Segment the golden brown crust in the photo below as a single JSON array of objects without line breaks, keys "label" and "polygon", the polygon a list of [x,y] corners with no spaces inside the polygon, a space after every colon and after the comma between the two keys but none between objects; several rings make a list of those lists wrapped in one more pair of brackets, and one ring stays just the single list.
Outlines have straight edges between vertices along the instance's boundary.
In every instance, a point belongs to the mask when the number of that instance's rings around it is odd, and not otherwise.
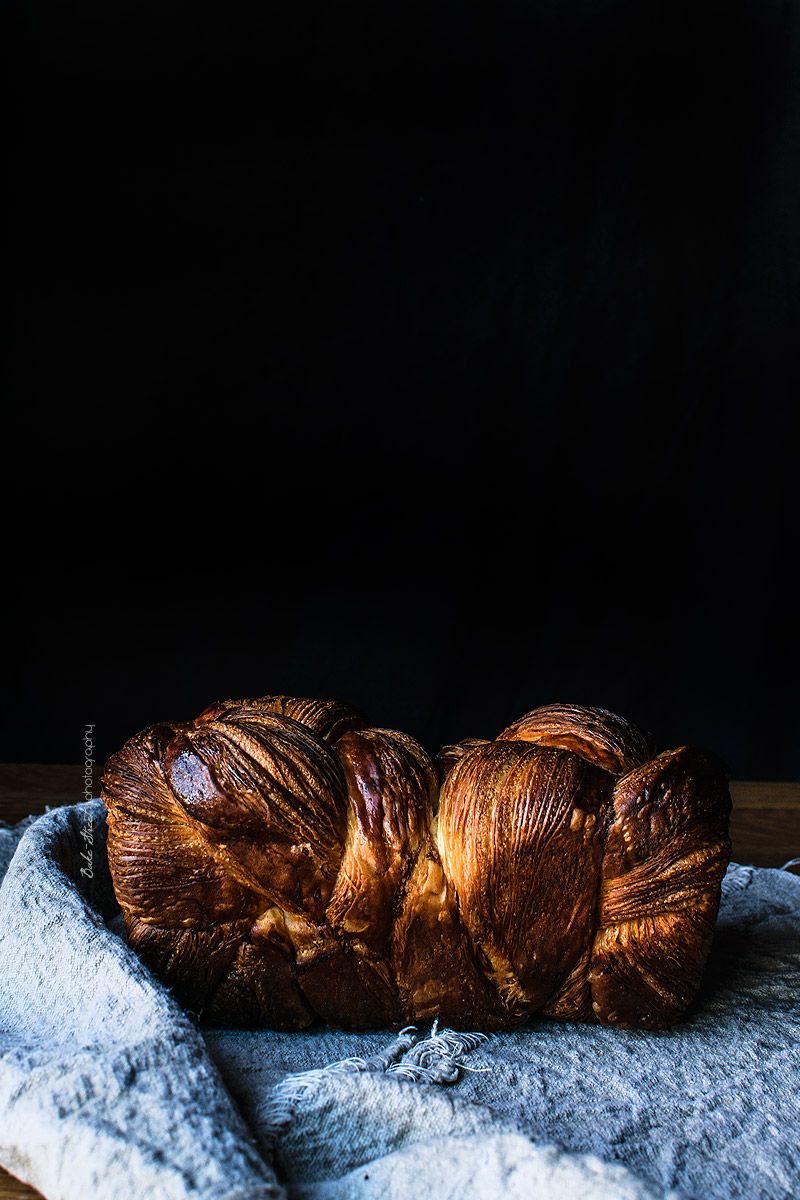
[{"label": "golden brown crust", "polygon": [[598,908],[598,932],[593,947],[590,974],[594,1011],[599,1022],[620,1026],[667,1027],[681,1015],[697,990],[710,947],[720,898],[720,886],[730,855],[728,828],[731,805],[725,764],[716,756],[691,746],[663,754],[620,778],[613,791],[613,811],[602,868]]},{"label": "golden brown crust", "polygon": [[[219,1016],[225,996],[229,996],[228,1019],[238,1022],[264,992],[256,978],[268,971],[277,978],[294,974],[295,946],[289,933],[271,934],[269,947],[257,952],[268,912],[279,912],[283,929],[323,920],[341,862],[347,818],[346,788],[339,763],[322,740],[296,721],[268,710],[237,707],[204,714],[195,722],[163,724],[136,736],[106,764],[102,792],[109,811],[108,861],[131,943],[188,1007],[199,1010],[216,995],[211,1011]],[[309,1011],[297,987],[284,1004],[269,1003],[258,1020],[295,1028],[299,1010]],[[233,977],[243,959],[250,963],[254,988],[233,987]],[[251,939],[257,949],[238,956],[239,946]],[[233,976],[227,990],[223,985],[226,974]]]},{"label": "golden brown crust", "polygon": [[452,769],[442,791],[439,825],[439,845],[445,867],[459,894],[464,920],[489,977],[511,1014],[536,1012],[560,990],[585,952],[594,928],[595,900],[603,850],[604,829],[613,781],[609,775],[566,751],[514,741],[499,741],[476,748]]},{"label": "golden brown crust", "polygon": [[347,785],[348,819],[343,856],[335,887],[325,913],[327,940],[302,961],[301,987],[319,1013],[332,1022],[377,1025],[395,1024],[404,1017],[390,956],[390,941],[405,882],[430,824],[432,800],[437,786],[436,772],[426,752],[411,737],[396,731],[367,729],[345,733],[334,746]]},{"label": "golden brown crust", "polygon": [[436,757],[435,763],[440,783],[443,783],[448,773],[458,761],[477,747],[488,743],[488,739],[472,738],[467,738],[456,743],[447,745],[441,748]]},{"label": "golden brown crust", "polygon": [[296,912],[323,913],[341,862],[346,822],[346,798],[341,770],[325,744],[307,728],[287,717],[255,710],[232,710],[213,720],[177,729],[162,753],[162,771],[175,799],[209,847],[236,861],[238,871],[256,890]]},{"label": "golden brown crust", "polygon": [[[272,944],[244,939],[239,944],[234,959],[202,1004],[203,1017],[211,1023],[223,1025],[263,1026],[287,1032],[299,1031],[312,1023],[316,1015],[297,983],[293,957]],[[183,977],[188,979],[188,970]]]},{"label": "golden brown crust", "polygon": [[446,1023],[467,1024],[472,1028],[499,1029],[517,1023],[478,964],[475,948],[462,919],[456,887],[447,877],[434,842],[428,835],[420,848],[409,877],[392,933],[391,962],[398,989],[399,1006],[404,1020],[439,1020]]},{"label": "golden brown crust", "polygon": [[420,744],[401,732],[369,728],[363,713],[335,702],[276,697],[211,704],[195,721],[161,724],[136,735],[107,763],[103,786],[109,825],[109,863],[132,946],[184,1005],[214,1022],[300,1030],[318,1017],[343,1027],[392,1026],[433,1018],[496,1030],[539,1016],[643,1028],[664,1027],[678,1019],[696,991],[711,939],[729,849],[727,769],[715,756],[688,746],[657,757],[649,735],[610,712],[571,705],[550,705],[519,718],[493,742],[472,738],[442,749],[435,765]]},{"label": "golden brown crust", "polygon": [[243,875],[234,859],[214,856],[198,833],[196,823],[187,815],[172,792],[162,770],[161,757],[168,734],[163,727],[134,736],[107,764],[104,776],[103,794],[108,810],[108,854],[116,895],[126,919],[134,917],[169,928],[201,927],[243,918],[258,908],[259,896]]},{"label": "golden brown crust", "polygon": [[226,713],[234,717],[248,710],[255,710],[274,713],[295,720],[327,742],[332,743],[349,730],[366,728],[368,720],[360,710],[337,701],[279,696],[270,696],[251,699],[222,701],[209,705],[197,720],[214,719]]},{"label": "golden brown crust", "polygon": [[568,750],[617,776],[651,759],[656,754],[656,747],[650,734],[608,710],[569,704],[551,704],[536,709],[517,720],[500,734],[498,740],[529,741],[536,744]]},{"label": "golden brown crust", "polygon": [[335,747],[347,783],[349,804],[348,827],[343,860],[326,916],[331,926],[368,949],[373,955],[384,956],[391,935],[396,895],[430,825],[433,794],[436,788],[435,771],[423,749],[405,735],[381,729],[347,733]]}]

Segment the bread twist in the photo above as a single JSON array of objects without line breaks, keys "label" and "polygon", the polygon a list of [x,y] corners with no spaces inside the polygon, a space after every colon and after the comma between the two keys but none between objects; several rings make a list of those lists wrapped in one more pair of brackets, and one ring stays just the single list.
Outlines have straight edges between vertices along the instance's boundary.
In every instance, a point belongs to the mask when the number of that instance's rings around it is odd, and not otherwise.
[{"label": "bread twist", "polygon": [[194,722],[159,724],[133,737],[106,765],[102,795],[108,810],[108,861],[131,945],[184,1006],[213,1022],[299,1030],[318,1017],[343,1028],[394,1026],[433,1018],[476,1029],[501,1029],[539,1016],[623,1027],[665,1028],[679,1019],[697,990],[710,945],[727,861],[730,802],[725,764],[712,753],[686,746],[657,756],[650,736],[611,712],[572,705],[550,705],[527,714],[491,741],[471,738],[441,751],[435,764],[415,740],[400,732],[371,728],[361,712],[337,702],[270,697],[211,705]]}]

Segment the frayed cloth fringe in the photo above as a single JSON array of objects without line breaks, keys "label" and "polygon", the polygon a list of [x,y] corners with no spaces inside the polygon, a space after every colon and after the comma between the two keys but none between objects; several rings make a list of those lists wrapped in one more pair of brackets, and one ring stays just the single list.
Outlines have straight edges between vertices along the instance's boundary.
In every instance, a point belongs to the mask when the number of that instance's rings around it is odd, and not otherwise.
[{"label": "frayed cloth fringe", "polygon": [[728,866],[726,873],[722,880],[721,885],[722,896],[726,896],[730,891],[741,890],[749,886],[753,877],[753,868],[749,866],[742,866],[736,863],[731,862]]},{"label": "frayed cloth fringe", "polygon": [[[723,897],[733,890],[741,890],[747,887],[752,882],[754,868],[750,866],[744,866],[731,862],[728,866],[726,874],[723,878],[721,886]],[[794,858],[783,864],[780,869],[791,873],[800,874],[800,858]]]},{"label": "frayed cloth fringe", "polygon": [[393,1062],[386,1068],[386,1072],[401,1080],[445,1085],[455,1083],[460,1076],[461,1071],[480,1071],[489,1069],[471,1067],[463,1062],[463,1057],[471,1053],[482,1043],[488,1040],[487,1035],[479,1033],[458,1033],[448,1029],[438,1032],[438,1022],[434,1022],[430,1035],[414,1044],[401,1060]]},{"label": "frayed cloth fringe", "polygon": [[414,1026],[407,1027],[380,1053],[369,1058],[353,1057],[335,1062],[325,1067],[287,1076],[277,1084],[267,1102],[257,1111],[256,1120],[259,1136],[269,1144],[273,1144],[292,1123],[297,1107],[327,1079],[335,1075],[367,1072],[388,1074],[398,1080],[429,1084],[448,1085],[456,1082],[463,1070],[473,1071],[490,1069],[470,1067],[462,1060],[488,1039],[488,1035],[476,1032],[462,1033],[447,1029],[439,1031],[436,1020],[427,1037],[423,1037]]}]

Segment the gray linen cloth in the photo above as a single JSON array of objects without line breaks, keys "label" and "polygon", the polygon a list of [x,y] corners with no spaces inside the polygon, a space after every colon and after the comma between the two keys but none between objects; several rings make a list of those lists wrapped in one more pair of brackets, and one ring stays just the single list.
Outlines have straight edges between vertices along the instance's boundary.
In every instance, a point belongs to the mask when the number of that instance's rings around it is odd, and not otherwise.
[{"label": "gray linen cloth", "polygon": [[620,1031],[539,1021],[512,1032],[489,1035],[433,1028],[345,1033],[320,1025],[300,1034],[209,1028],[183,1012],[127,946],[105,858],[105,809],[97,800],[0,828],[0,971],[0,1163],[54,1200],[138,1200],[147,1196],[170,1200],[369,1200],[411,1200],[432,1194],[466,1200],[532,1197],[595,1200],[774,1200],[800,1194],[800,878],[784,871],[732,866],[726,878],[718,929],[701,991],[680,1027],[667,1032]]}]

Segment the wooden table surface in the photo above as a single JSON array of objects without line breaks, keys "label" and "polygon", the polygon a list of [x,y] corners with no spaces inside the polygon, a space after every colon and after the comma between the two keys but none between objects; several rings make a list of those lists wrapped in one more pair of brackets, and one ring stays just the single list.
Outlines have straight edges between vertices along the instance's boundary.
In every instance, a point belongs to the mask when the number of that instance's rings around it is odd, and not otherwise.
[{"label": "wooden table surface", "polygon": [[[742,864],[779,868],[792,858],[800,857],[800,782],[731,782],[733,809],[731,824],[732,859]],[[44,812],[46,808],[78,803],[84,799],[83,766],[53,764],[0,764],[0,819],[12,824],[31,814]],[[0,1168],[0,1200],[20,1200],[41,1197],[39,1193]],[[98,795],[99,769],[94,774],[93,794]]]}]

